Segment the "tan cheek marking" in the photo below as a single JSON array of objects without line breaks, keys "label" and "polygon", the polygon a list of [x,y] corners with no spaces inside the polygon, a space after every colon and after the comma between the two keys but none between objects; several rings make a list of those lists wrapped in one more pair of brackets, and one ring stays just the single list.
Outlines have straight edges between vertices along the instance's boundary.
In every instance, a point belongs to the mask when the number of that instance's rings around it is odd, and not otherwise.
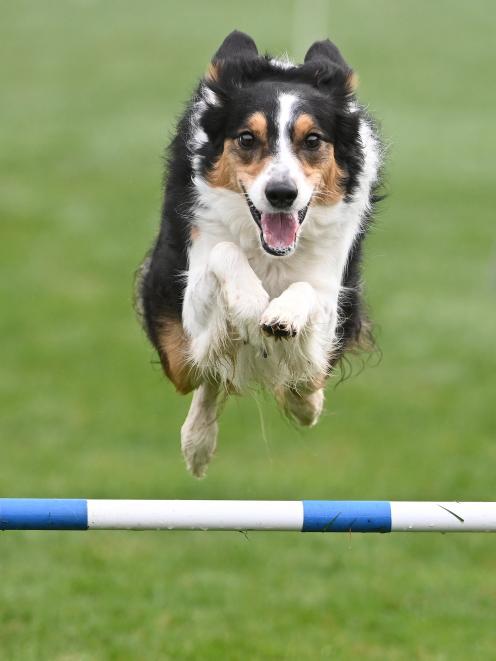
[{"label": "tan cheek marking", "polygon": [[211,186],[226,188],[238,192],[239,190],[236,177],[236,172],[231,151],[233,146],[232,144],[233,140],[226,140],[224,143],[224,147],[223,152],[208,174],[207,176],[207,180]]},{"label": "tan cheek marking", "polygon": [[267,165],[271,157],[267,156],[253,161],[249,164],[239,164],[237,168],[237,174],[238,180],[240,179],[244,182],[253,180],[258,176]]},{"label": "tan cheek marking", "polygon": [[178,391],[182,394],[186,394],[196,387],[188,360],[189,341],[185,334],[181,323],[177,320],[172,320],[168,319],[163,321],[159,336],[160,355],[163,368],[166,374]]},{"label": "tan cheek marking", "polygon": [[344,180],[343,172],[335,161],[334,154],[334,150],[332,145],[327,144],[322,148],[326,150],[325,157],[318,163],[314,165],[307,162],[303,162],[302,166],[306,177],[310,180],[315,189],[312,205],[323,206],[337,203],[343,198],[344,194],[343,184]]},{"label": "tan cheek marking", "polygon": [[255,156],[250,162],[245,162],[240,156],[232,140],[225,140],[224,149],[222,154],[207,176],[208,183],[214,187],[222,187],[237,192],[241,192],[239,185],[240,180],[246,186],[261,173],[268,163],[270,156],[264,156],[262,151],[259,156]]},{"label": "tan cheek marking", "polygon": [[193,243],[199,237],[200,233],[198,227],[194,226],[192,226],[190,230],[190,238]]}]

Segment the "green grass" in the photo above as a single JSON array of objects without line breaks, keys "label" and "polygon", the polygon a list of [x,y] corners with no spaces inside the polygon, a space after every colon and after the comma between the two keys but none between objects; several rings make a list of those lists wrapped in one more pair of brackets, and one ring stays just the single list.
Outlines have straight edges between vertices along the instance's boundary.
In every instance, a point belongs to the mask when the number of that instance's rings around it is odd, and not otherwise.
[{"label": "green grass", "polygon": [[[361,75],[361,97],[380,118],[391,149],[387,183],[390,193],[367,245],[366,281],[384,358],[381,363],[328,392],[327,415],[316,429],[302,433],[284,421],[268,398],[260,402],[266,430],[264,441],[255,400],[233,399],[222,416],[219,451],[205,481],[196,482],[184,472],[178,446],[178,431],[189,405],[164,380],[131,310],[132,274],[156,232],[161,198],[161,151],[189,90],[225,34],[235,27],[252,32],[262,48],[304,52],[302,43],[294,43],[290,3],[253,0],[247,5],[223,2],[28,2],[2,3],[0,135],[0,496],[171,498],[278,498],[495,499],[496,431],[496,244],[494,230],[495,87],[494,6],[492,2],[332,2],[328,26],[310,13],[300,31],[318,38],[329,32]],[[495,537],[481,535],[345,536],[254,533],[53,533],[19,532],[0,535],[0,655],[1,659],[78,661],[116,659],[305,659],[442,660],[495,658]]]}]

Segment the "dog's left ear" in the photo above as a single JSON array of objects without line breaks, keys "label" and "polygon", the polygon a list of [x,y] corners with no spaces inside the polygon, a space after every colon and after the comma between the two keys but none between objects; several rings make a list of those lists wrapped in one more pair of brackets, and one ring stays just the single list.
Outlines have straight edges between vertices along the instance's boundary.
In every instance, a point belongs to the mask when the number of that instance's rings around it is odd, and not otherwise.
[{"label": "dog's left ear", "polygon": [[310,62],[315,63],[321,62],[325,63],[333,69],[339,69],[346,75],[348,91],[353,94],[358,84],[358,78],[355,73],[346,62],[336,45],[328,39],[324,40],[314,42],[307,52],[304,60],[305,64]]},{"label": "dog's left ear", "polygon": [[304,62],[318,61],[327,60],[340,67],[346,70],[350,68],[349,67],[335,44],[328,39],[314,42],[307,52],[305,56]]}]

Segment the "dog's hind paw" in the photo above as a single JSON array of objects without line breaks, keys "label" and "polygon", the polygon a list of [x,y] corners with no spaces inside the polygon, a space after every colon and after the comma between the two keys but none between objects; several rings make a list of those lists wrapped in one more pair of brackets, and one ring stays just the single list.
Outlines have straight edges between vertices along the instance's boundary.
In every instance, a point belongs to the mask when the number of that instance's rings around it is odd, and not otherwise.
[{"label": "dog's hind paw", "polygon": [[283,409],[287,416],[299,424],[306,427],[313,427],[318,421],[323,409],[325,397],[323,387],[312,392],[304,393],[299,393],[287,387],[276,392],[276,398],[279,404]]},{"label": "dog's hind paw", "polygon": [[193,425],[187,419],[181,429],[181,446],[183,455],[188,469],[195,477],[200,478],[204,477],[206,473],[208,465],[215,451],[217,442],[218,426],[217,422],[215,421],[209,423]]}]

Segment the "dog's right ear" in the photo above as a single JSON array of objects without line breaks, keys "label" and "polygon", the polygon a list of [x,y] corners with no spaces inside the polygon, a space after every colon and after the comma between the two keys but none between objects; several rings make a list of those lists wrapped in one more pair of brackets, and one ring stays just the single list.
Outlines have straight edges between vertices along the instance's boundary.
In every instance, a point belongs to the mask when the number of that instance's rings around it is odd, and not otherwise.
[{"label": "dog's right ear", "polygon": [[235,30],[227,36],[215,54],[212,60],[214,64],[220,60],[226,60],[238,58],[254,57],[258,57],[258,51],[254,40],[248,35],[242,32]]},{"label": "dog's right ear", "polygon": [[206,74],[206,78],[207,82],[215,83],[219,80],[222,63],[238,59],[246,59],[259,57],[257,47],[253,39],[248,35],[240,31],[234,30],[225,39],[213,57]]}]

